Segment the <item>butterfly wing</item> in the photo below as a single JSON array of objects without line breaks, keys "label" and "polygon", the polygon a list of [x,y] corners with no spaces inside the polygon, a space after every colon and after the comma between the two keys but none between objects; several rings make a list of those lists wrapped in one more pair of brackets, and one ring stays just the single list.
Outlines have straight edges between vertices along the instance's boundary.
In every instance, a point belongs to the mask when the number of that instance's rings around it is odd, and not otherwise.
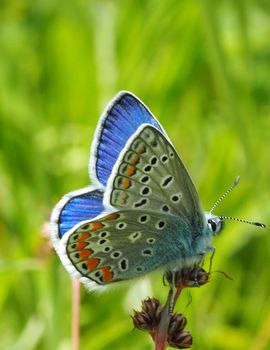
[{"label": "butterfly wing", "polygon": [[118,209],[147,210],[174,215],[181,217],[190,225],[192,229],[191,233],[193,237],[198,236],[203,230],[205,226],[205,216],[203,212],[197,192],[185,167],[172,145],[164,135],[157,129],[150,125],[142,125],[130,139],[127,145],[121,153],[117,162],[109,179],[108,184],[104,197],[104,203]]},{"label": "butterfly wing", "polygon": [[99,188],[106,184],[113,166],[122,150],[129,138],[137,129],[141,124],[146,122],[157,127],[165,134],[165,132],[155,118],[143,103],[139,99],[129,92],[121,91],[109,105],[101,117],[97,127],[92,147],[90,162],[90,171],[93,182],[96,182],[97,188],[92,187],[69,193],[59,202],[52,213],[51,222],[51,235],[53,242],[57,245],[59,239],[78,222],[95,217],[105,210],[104,206],[102,202],[103,196],[102,190]]},{"label": "butterfly wing", "polygon": [[92,289],[100,285],[105,285],[109,283],[130,279],[139,276],[176,260],[180,266],[192,251],[190,231],[189,225],[180,218],[167,214],[136,210],[124,210],[115,212],[79,224],[68,234],[64,236],[60,243],[62,247],[60,255],[64,265],[73,276],[80,279],[88,288]]},{"label": "butterfly wing", "polygon": [[[124,92],[119,94],[102,116],[94,140],[90,161],[92,177],[98,187],[74,192],[64,197],[55,208],[52,217],[52,238],[57,251],[69,272],[80,280],[90,288],[136,277],[177,260],[177,267],[185,266],[185,259],[189,261],[196,256],[193,245],[194,238],[201,234],[205,225],[205,219],[196,190],[185,168],[161,126],[142,103],[132,94]],[[109,209],[113,210],[111,214],[104,214]],[[102,191],[106,185],[106,193]]]},{"label": "butterfly wing", "polygon": [[103,204],[103,196],[104,194],[102,190],[94,187],[89,185],[89,187],[66,194],[58,203],[55,207],[52,213],[51,218],[51,238],[53,242],[56,249],[56,251],[60,240],[65,234],[68,231],[72,228],[77,224],[82,221],[88,220],[97,216],[106,209]]},{"label": "butterfly wing", "polygon": [[91,153],[89,165],[89,170],[91,178],[95,182],[106,186],[109,177],[112,171],[112,169],[122,150],[131,136],[135,133],[139,126],[145,123],[152,125],[159,129],[162,133],[166,134],[162,127],[146,106],[134,95],[122,90],[108,106],[100,118],[95,134],[91,149]]}]

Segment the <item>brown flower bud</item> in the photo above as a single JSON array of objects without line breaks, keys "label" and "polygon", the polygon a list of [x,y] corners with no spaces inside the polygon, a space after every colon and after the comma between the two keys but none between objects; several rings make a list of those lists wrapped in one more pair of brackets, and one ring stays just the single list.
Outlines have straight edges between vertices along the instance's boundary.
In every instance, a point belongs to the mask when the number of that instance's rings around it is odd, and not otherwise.
[{"label": "brown flower bud", "polygon": [[171,334],[171,333],[168,334],[168,338],[167,340],[169,345],[172,347],[179,349],[183,349],[190,348],[192,345],[192,338],[191,334],[187,331],[184,331],[180,332],[175,332]]},{"label": "brown flower bud", "polygon": [[148,298],[143,301],[142,302],[142,311],[135,311],[134,309],[134,315],[132,316],[134,327],[144,331],[153,332],[155,331],[160,321],[161,314],[162,308],[159,301],[157,299],[153,298]]},{"label": "brown flower bud", "polygon": [[194,265],[193,267],[185,268],[175,272],[168,271],[165,276],[168,281],[171,285],[174,284],[177,288],[192,287],[199,287],[204,284],[208,282],[209,278],[209,273],[206,272],[202,267],[198,265]]},{"label": "brown flower bud", "polygon": [[[157,327],[159,327],[161,319],[163,312],[168,312],[169,311],[163,308],[158,300],[154,298],[146,298],[142,303],[142,311],[134,311],[134,315],[132,316],[134,327],[144,331],[148,332],[154,341],[156,341],[157,332],[161,330]],[[184,330],[187,323],[186,319],[183,314],[178,313],[174,313],[170,318],[168,328],[163,329],[166,332],[167,344],[175,348],[181,349],[190,348],[192,344],[192,337],[190,333]]]},{"label": "brown flower bud", "polygon": [[176,313],[172,315],[170,321],[169,328],[168,330],[169,334],[173,334],[174,332],[178,332],[182,331],[185,327],[187,323],[185,316],[179,313]]},{"label": "brown flower bud", "polygon": [[210,274],[206,272],[203,268],[200,268],[200,269],[196,271],[197,275],[197,278],[196,276],[199,286],[206,284],[209,280],[209,276]]}]

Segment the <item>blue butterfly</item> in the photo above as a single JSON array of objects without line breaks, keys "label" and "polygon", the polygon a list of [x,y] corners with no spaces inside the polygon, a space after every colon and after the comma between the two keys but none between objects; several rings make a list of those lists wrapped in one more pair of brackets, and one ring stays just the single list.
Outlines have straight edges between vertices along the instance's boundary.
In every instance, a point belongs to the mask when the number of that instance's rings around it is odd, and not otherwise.
[{"label": "blue butterfly", "polygon": [[[175,271],[201,262],[206,252],[215,250],[211,244],[212,238],[224,228],[224,219],[231,217],[217,216],[212,213],[215,207],[232,189],[238,181],[227,191],[208,213],[203,211],[196,189],[184,165],[163,128],[145,105],[133,94],[124,91],[119,93],[106,109],[99,120],[91,150],[89,170],[93,185],[65,195],[53,211],[51,219],[51,237],[55,248],[68,272],[83,283],[90,290],[113,283],[138,277],[161,267],[166,270]],[[261,226],[259,223],[251,223]]]}]

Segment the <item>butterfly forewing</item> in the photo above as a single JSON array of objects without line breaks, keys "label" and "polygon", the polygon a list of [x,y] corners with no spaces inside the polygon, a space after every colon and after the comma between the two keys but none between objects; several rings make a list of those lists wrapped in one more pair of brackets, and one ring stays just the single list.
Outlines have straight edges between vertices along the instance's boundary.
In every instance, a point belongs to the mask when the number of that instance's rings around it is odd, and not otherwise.
[{"label": "butterfly forewing", "polygon": [[182,162],[171,144],[162,133],[158,131],[155,127],[148,125],[142,125],[131,139],[120,156],[112,174],[109,180],[108,187],[105,193],[105,197],[111,206],[121,209],[148,210],[179,216],[188,222],[192,224],[194,230],[198,231],[202,230],[204,223],[204,217],[200,202],[195,188]]},{"label": "butterfly forewing", "polygon": [[93,180],[100,183],[105,186],[112,171],[112,169],[126,143],[129,139],[136,131],[138,127],[144,123],[147,123],[153,125],[165,134],[165,132],[162,127],[149,110],[137,97],[130,93],[122,90],[107,107],[101,117],[97,127],[94,140],[92,146],[90,162],[90,171],[92,179]]},{"label": "butterfly forewing", "polygon": [[86,222],[79,226],[70,234],[65,247],[67,256],[72,264],[81,275],[90,279],[101,285],[136,277],[151,271],[174,260],[178,260],[179,264],[186,256],[187,252],[191,252],[191,243],[190,228],[188,224],[175,216],[147,211],[132,210],[126,210],[109,214],[92,221]]}]

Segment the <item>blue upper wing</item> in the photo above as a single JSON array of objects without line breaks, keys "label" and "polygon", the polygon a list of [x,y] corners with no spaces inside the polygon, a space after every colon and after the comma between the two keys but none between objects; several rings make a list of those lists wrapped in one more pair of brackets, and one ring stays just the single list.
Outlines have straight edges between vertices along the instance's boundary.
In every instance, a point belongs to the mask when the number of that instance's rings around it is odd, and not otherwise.
[{"label": "blue upper wing", "polygon": [[93,187],[89,187],[84,189],[72,192],[64,196],[56,206],[53,211],[51,219],[52,231],[51,229],[53,242],[61,238],[68,231],[80,222],[85,220],[89,220],[97,216],[106,209],[103,204],[103,191],[99,189]]},{"label": "blue upper wing", "polygon": [[152,125],[161,131],[167,137],[165,132],[162,127],[148,109],[137,97],[130,93],[122,90],[108,106],[102,115],[99,121],[92,146],[89,168],[91,177],[94,182],[99,183],[105,186],[112,171],[113,166],[117,160],[120,153],[123,149],[130,137],[135,133],[139,126],[145,123]]}]

